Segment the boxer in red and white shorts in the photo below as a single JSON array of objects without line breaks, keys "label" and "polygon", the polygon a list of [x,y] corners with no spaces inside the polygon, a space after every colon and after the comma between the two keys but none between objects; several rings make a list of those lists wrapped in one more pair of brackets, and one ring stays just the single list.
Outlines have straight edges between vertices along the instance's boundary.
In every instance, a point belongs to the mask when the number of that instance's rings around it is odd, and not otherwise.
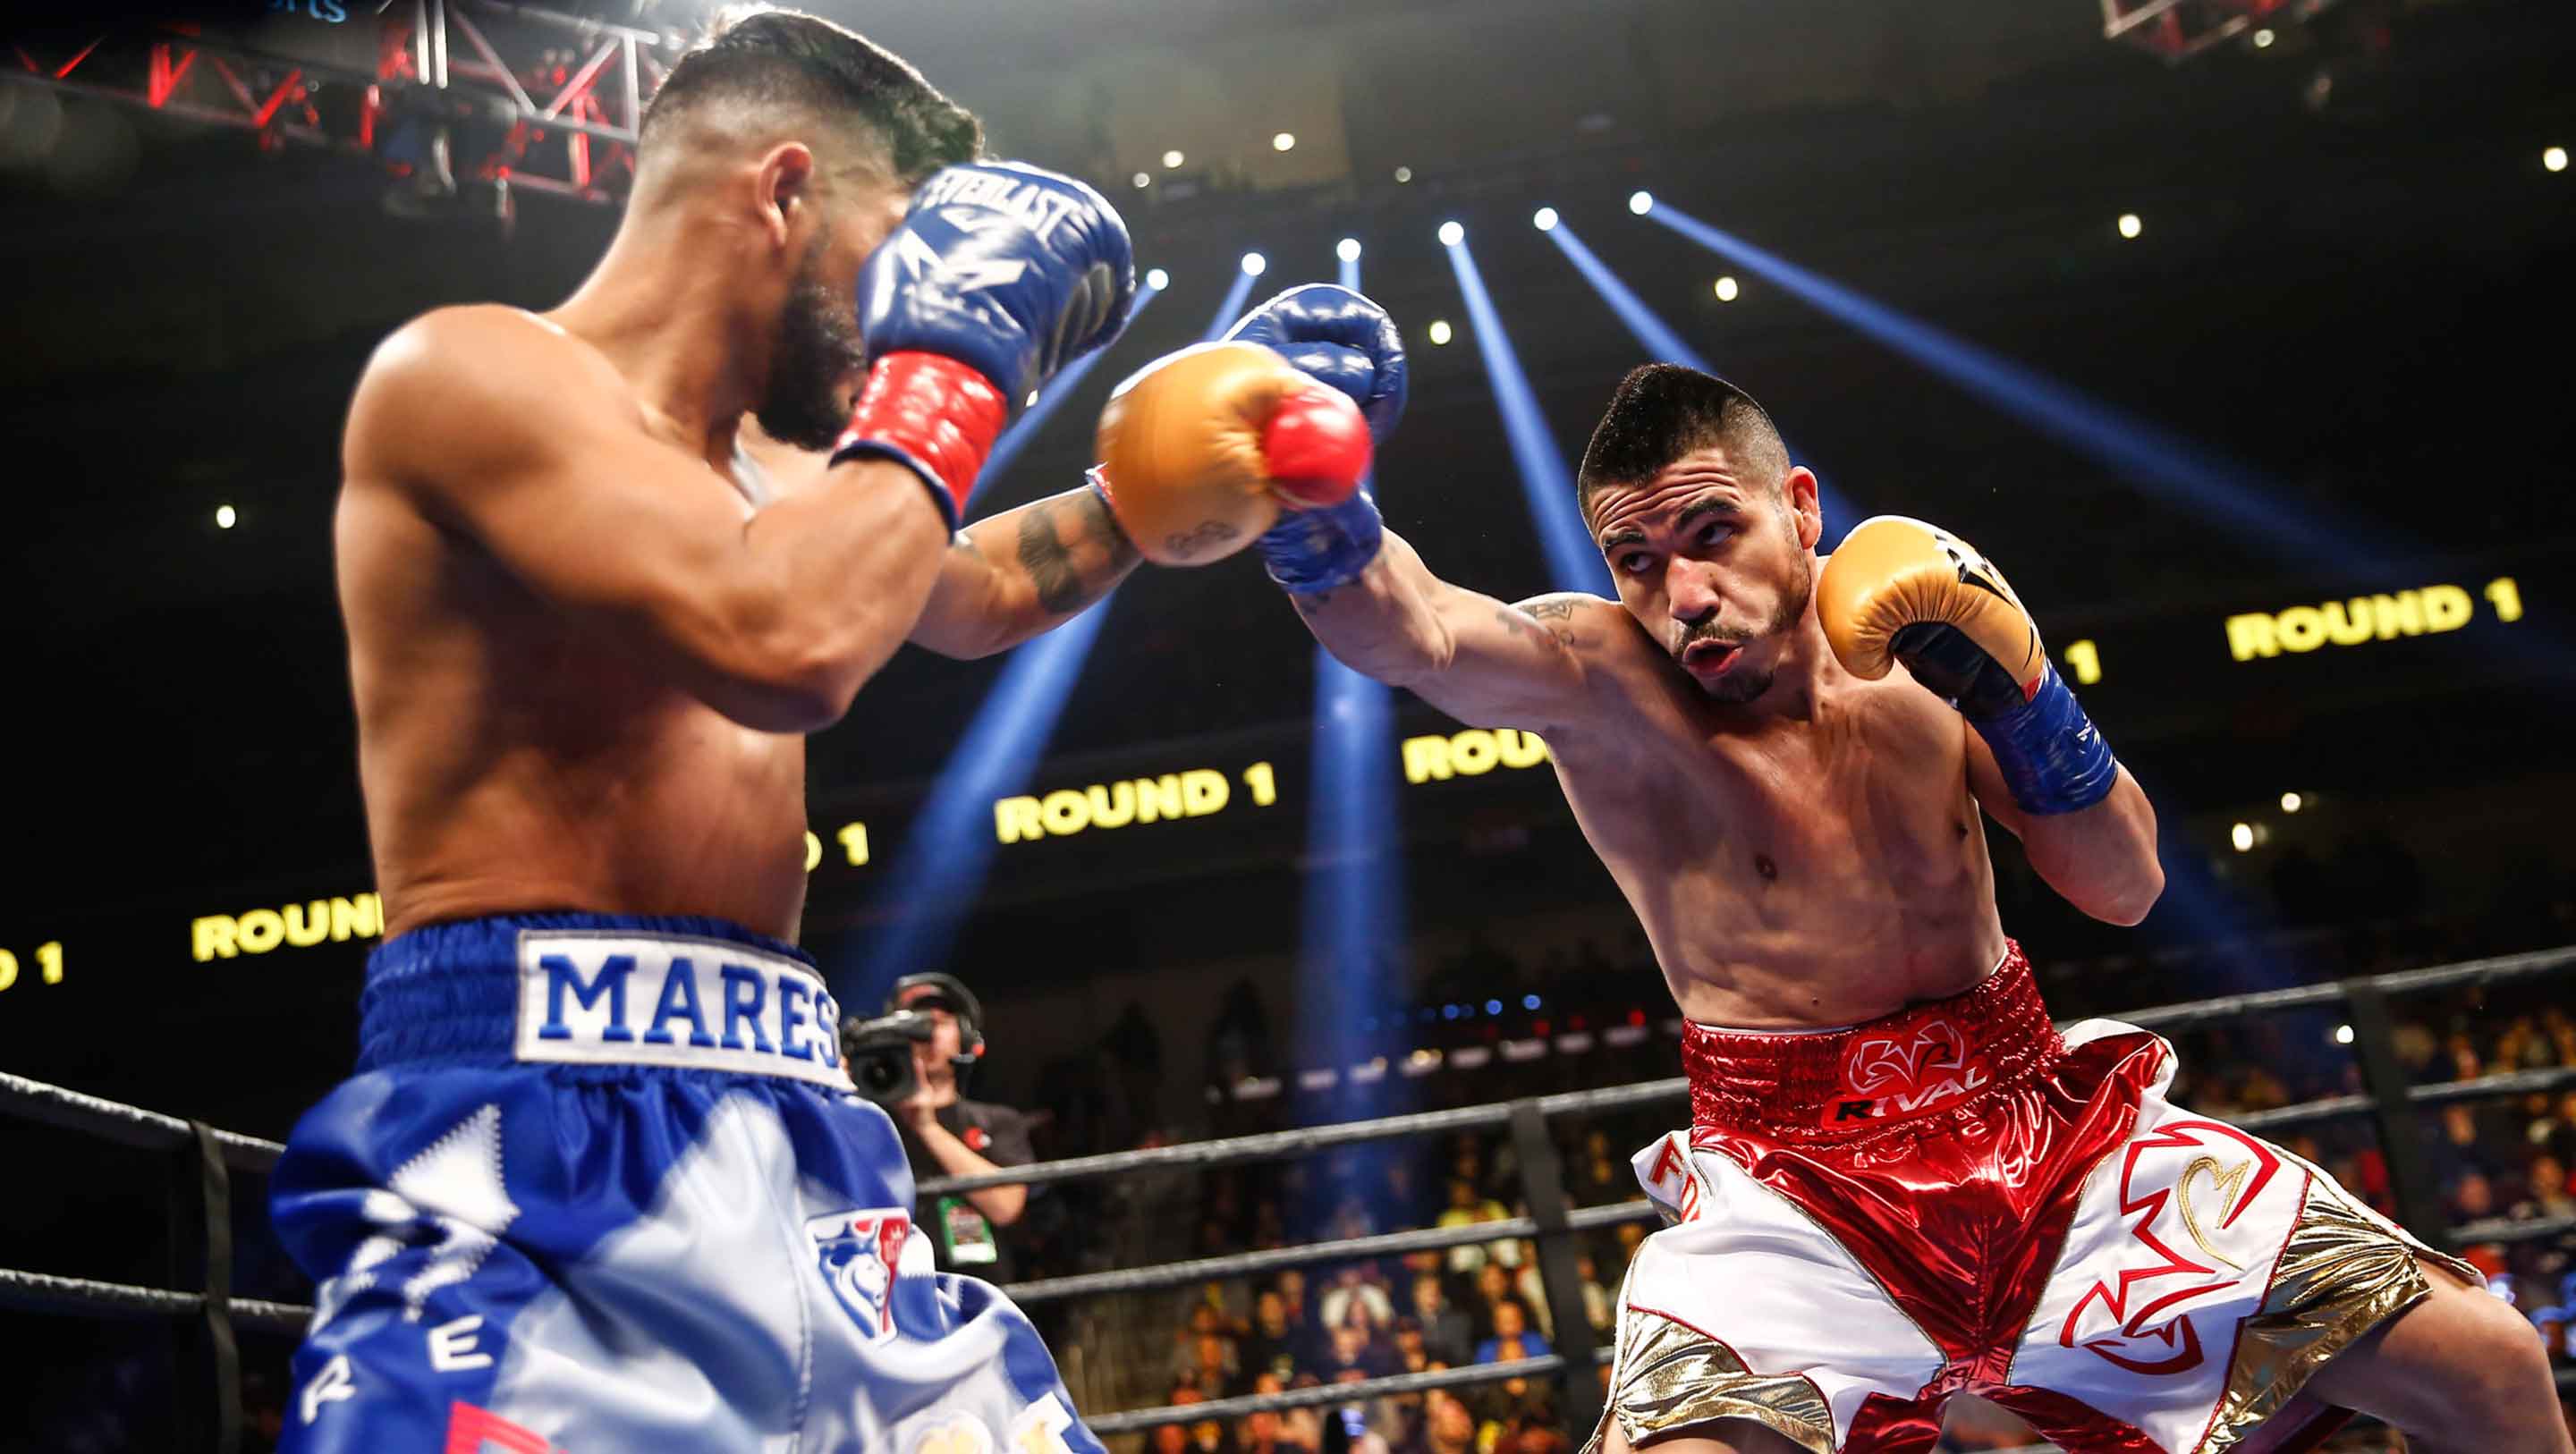
[{"label": "boxer in red and white shorts", "polygon": [[1967,991],[1847,1030],[1763,1033],[1688,1025],[1683,1036],[1694,1122],[1637,1154],[1639,1179],[1673,1225],[1641,1246],[1622,1298],[1612,1414],[1633,1444],[1668,1430],[1748,1418],[1803,1450],[1931,1450],[1949,1394],[1975,1390],[2072,1451],[2194,1451],[2308,1449],[2343,1417],[2301,1390],[2318,1369],[2429,1291],[2419,1258],[2474,1281],[2469,1265],[2432,1252],[2359,1203],[2316,1167],[2271,1144],[2167,1101],[2174,1052],[2158,1035],[2108,1019],[2053,1029],[2017,945],[1996,972]]},{"label": "boxer in red and white shorts", "polygon": [[[1907,1454],[1933,1449],[1946,1399],[1970,1391],[2006,1405],[2070,1449],[2132,1454],[2309,1449],[2351,1409],[2398,1425],[2416,1450],[2572,1454],[2539,1340],[2460,1263],[2413,1242],[2297,1157],[2165,1100],[2173,1055],[2157,1036],[2104,1020],[2056,1033],[1997,914],[1980,812],[2021,838],[2033,870],[2084,913],[2134,925],[2162,892],[2153,809],[2048,663],[2036,627],[1995,568],[1956,535],[1900,516],[1863,522],[1824,560],[1816,484],[1748,395],[1694,369],[1650,364],[1624,379],[1586,450],[1575,491],[1620,599],[1565,592],[1511,604],[1444,582],[1379,522],[1371,497],[1290,512],[1259,544],[1269,572],[1334,656],[1473,725],[1541,732],[1577,821],[1639,916],[1685,1018],[1695,1126],[1643,1152],[1638,1170],[1678,1222],[1645,1242],[1626,1280],[1602,1449]],[[1401,347],[1341,306],[1331,335],[1274,341],[1293,363],[1379,406],[1402,395]]]}]

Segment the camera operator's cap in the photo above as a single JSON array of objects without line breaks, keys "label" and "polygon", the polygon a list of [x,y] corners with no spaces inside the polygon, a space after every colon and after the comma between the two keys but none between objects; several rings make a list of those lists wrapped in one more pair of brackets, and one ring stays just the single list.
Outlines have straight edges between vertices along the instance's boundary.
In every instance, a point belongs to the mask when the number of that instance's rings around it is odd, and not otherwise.
[{"label": "camera operator's cap", "polygon": [[890,989],[885,1012],[907,1009],[939,1008],[948,1010],[959,1022],[961,1051],[964,1058],[980,1058],[984,1050],[983,1017],[979,999],[958,978],[943,972],[920,972],[900,977]]}]

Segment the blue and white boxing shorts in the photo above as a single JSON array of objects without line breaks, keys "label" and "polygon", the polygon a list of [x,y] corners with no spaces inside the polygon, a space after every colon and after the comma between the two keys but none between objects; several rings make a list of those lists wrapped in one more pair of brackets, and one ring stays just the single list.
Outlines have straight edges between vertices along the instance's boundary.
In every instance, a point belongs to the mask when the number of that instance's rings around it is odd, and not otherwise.
[{"label": "blue and white boxing shorts", "polygon": [[658,1449],[753,1451],[1094,1451],[1102,1446],[1076,1419],[1051,1358],[1022,1312],[988,1284],[936,1272],[911,1223],[914,1185],[887,1114],[855,1095],[839,1060],[837,1009],[808,958],[794,948],[717,920],[538,913],[432,925],[388,941],[370,959],[357,1073],[302,1119],[273,1178],[274,1225],[293,1256],[320,1283],[315,1318],[296,1357],[282,1450],[533,1454]]}]

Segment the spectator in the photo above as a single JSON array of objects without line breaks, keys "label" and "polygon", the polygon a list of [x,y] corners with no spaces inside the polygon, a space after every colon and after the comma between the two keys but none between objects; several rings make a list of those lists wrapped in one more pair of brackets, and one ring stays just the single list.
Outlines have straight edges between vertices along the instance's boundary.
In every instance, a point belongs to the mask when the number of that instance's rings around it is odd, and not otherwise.
[{"label": "spectator", "polygon": [[1268,1373],[1283,1379],[1293,1376],[1303,1351],[1289,1321],[1286,1302],[1276,1287],[1262,1290],[1256,1297],[1253,1327],[1238,1349],[1239,1366],[1257,1378]]},{"label": "spectator", "polygon": [[1363,1378],[1373,1376],[1381,1369],[1371,1339],[1365,1328],[1358,1326],[1344,1326],[1333,1329],[1330,1350],[1319,1370],[1328,1381],[1341,1379],[1345,1374],[1354,1373]]},{"label": "spectator", "polygon": [[[1260,1411],[1247,1416],[1236,1425],[1235,1443],[1238,1454],[1284,1454],[1292,1447],[1285,1442],[1285,1428],[1282,1415],[1275,1411]],[[1254,1394],[1275,1394],[1284,1391],[1285,1381],[1279,1374],[1265,1371],[1254,1375],[1251,1390]]]},{"label": "spectator", "polygon": [[1435,1275],[1423,1274],[1415,1276],[1411,1289],[1412,1314],[1419,1322],[1426,1351],[1432,1360],[1454,1365],[1471,1361],[1473,1332],[1468,1316],[1450,1305],[1441,1279]]},{"label": "spectator", "polygon": [[[1152,1444],[1155,1454],[1187,1454],[1192,1447],[1191,1432],[1187,1425],[1175,1423],[1156,1426],[1152,1436]],[[1194,1388],[1184,1385],[1173,1390],[1168,1397],[1168,1403],[1175,1406],[1191,1404],[1203,1401],[1203,1396]]]},{"label": "spectator", "polygon": [[1596,1260],[1589,1251],[1578,1254],[1577,1265],[1586,1322],[1598,1336],[1608,1337],[1615,1321],[1615,1301],[1613,1295],[1599,1279]]},{"label": "spectator", "polygon": [[1354,1308],[1362,1315],[1372,1336],[1394,1319],[1394,1309],[1385,1289],[1374,1280],[1374,1269],[1366,1264],[1352,1263],[1337,1268],[1332,1282],[1320,1300],[1320,1319],[1326,1328],[1337,1331],[1350,1322]]},{"label": "spectator", "polygon": [[1494,1334],[1478,1345],[1475,1362],[1486,1363],[1544,1356],[1553,1351],[1548,1339],[1529,1329],[1529,1313],[1517,1298],[1507,1297],[1496,1304],[1494,1311]]},{"label": "spectator", "polygon": [[[1499,1203],[1479,1193],[1471,1179],[1461,1174],[1452,1178],[1449,1185],[1449,1207],[1441,1213],[1436,1225],[1443,1228],[1466,1226],[1481,1222],[1506,1220],[1509,1214]],[[1488,1261],[1488,1246],[1474,1244],[1463,1244],[1449,1250],[1449,1267],[1453,1273],[1474,1274]],[[1462,1155],[1461,1162],[1470,1160]]]},{"label": "spectator", "polygon": [[1429,1454],[1474,1454],[1477,1440],[1477,1422],[1464,1403],[1447,1390],[1432,1390],[1425,1393],[1425,1446]]},{"label": "spectator", "polygon": [[1235,1392],[1239,1380],[1232,1343],[1217,1333],[1198,1335],[1192,1342],[1192,1365],[1185,1375],[1185,1382],[1205,1397],[1211,1399],[1226,1397]]}]

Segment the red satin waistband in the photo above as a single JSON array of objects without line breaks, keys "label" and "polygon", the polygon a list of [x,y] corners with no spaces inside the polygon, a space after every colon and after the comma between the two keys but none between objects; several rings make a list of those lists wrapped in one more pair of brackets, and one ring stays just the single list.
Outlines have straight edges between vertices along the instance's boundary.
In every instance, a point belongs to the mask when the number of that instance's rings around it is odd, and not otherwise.
[{"label": "red satin waistband", "polygon": [[2064,1053],[2020,946],[2008,940],[2005,958],[1994,972],[1967,990],[1853,1027],[1821,1032],[1746,1032],[1686,1022],[1681,1043],[1696,1127],[1764,1132],[1781,1139],[1835,1140],[1867,1134],[1888,1124],[1942,1111],[2023,1080],[2056,1062]]}]

